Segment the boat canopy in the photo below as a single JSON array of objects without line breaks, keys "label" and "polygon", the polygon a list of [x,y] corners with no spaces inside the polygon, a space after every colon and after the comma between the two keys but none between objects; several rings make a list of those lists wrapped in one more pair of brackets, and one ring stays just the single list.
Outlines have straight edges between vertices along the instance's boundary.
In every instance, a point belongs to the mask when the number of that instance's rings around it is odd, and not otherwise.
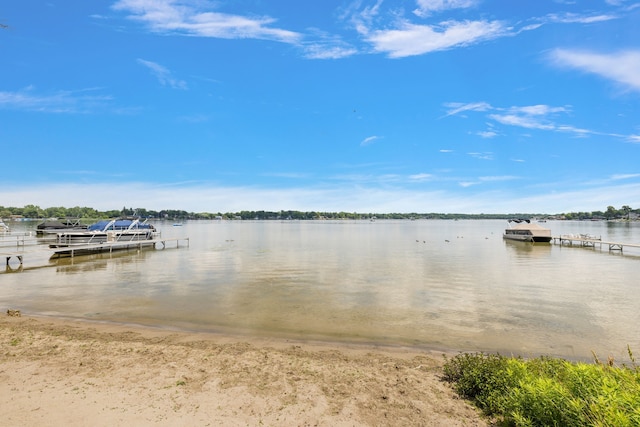
[{"label": "boat canopy", "polygon": [[46,220],[42,223],[37,225],[37,230],[53,229],[76,228],[85,228],[81,225],[79,220],[67,219],[61,220],[53,219],[49,219],[51,220]]},{"label": "boat canopy", "polygon": [[88,231],[118,231],[134,229],[143,229],[152,230],[154,229],[153,225],[139,222],[137,219],[116,219],[112,220],[102,220],[87,227]]},{"label": "boat canopy", "polygon": [[526,230],[531,232],[532,234],[540,236],[551,236],[551,230],[540,225],[536,223],[528,223],[518,223],[517,225],[511,226],[509,230]]}]

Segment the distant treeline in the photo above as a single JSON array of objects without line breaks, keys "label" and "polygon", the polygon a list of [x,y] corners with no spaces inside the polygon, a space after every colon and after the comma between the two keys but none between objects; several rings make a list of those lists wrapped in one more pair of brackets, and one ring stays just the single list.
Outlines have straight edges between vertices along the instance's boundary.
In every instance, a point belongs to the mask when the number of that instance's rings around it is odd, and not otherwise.
[{"label": "distant treeline", "polygon": [[330,220],[345,219],[355,220],[372,219],[498,219],[524,218],[589,220],[596,219],[628,219],[637,218],[640,213],[640,209],[633,209],[628,206],[624,206],[619,209],[610,206],[604,211],[562,213],[558,214],[524,213],[498,214],[422,213],[373,213],[298,211],[292,210],[270,211],[244,211],[229,213],[189,212],[181,210],[164,210],[158,211],[141,208],[123,208],[119,210],[100,211],[89,207],[57,207],[41,208],[36,205],[27,205],[21,208],[0,206],[0,218],[20,217],[37,219],[52,218],[82,218],[86,219],[109,218],[124,216],[137,216],[145,218],[176,220],[192,219],[197,220],[219,219],[234,220],[303,220],[326,219]]}]

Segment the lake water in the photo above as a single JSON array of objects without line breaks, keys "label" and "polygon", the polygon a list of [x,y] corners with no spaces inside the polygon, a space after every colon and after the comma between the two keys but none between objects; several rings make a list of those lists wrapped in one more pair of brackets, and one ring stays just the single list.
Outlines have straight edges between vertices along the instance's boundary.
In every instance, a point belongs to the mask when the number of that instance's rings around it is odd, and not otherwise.
[{"label": "lake water", "polygon": [[[639,249],[625,248],[623,253],[603,249],[514,242],[501,239],[507,221],[473,220],[447,221],[433,220],[379,221],[189,221],[179,228],[164,222],[155,223],[165,238],[190,237],[189,246],[169,244],[167,248],[96,255],[51,261],[47,252],[29,255],[34,248],[45,249],[46,245],[26,246],[25,264],[21,272],[0,274],[0,309],[20,309],[26,314],[148,325],[189,330],[352,343],[362,343],[460,351],[486,351],[533,356],[541,354],[588,360],[595,351],[602,360],[609,355],[627,361],[627,346],[640,353]],[[548,221],[553,234],[588,234],[626,243],[640,243],[640,223]],[[10,223],[14,230],[33,231],[37,223]]]}]

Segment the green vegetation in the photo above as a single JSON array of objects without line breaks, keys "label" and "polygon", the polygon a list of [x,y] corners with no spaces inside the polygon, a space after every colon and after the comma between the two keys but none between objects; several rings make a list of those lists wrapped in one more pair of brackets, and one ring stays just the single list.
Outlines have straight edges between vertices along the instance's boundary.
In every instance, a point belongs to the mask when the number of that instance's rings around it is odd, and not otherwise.
[{"label": "green vegetation", "polygon": [[604,219],[608,220],[615,219],[630,219],[632,214],[636,216],[640,215],[640,209],[632,209],[630,206],[626,205],[618,209],[612,206],[607,207],[606,211],[580,212],[576,212],[566,213],[561,216],[568,220],[581,220]]},{"label": "green vegetation", "polygon": [[529,360],[492,354],[461,354],[445,362],[443,379],[454,384],[455,391],[463,397],[469,399],[487,415],[495,418],[499,426],[640,426],[640,369],[636,364],[630,349],[631,366],[615,366],[611,358],[605,365],[596,358],[593,364],[571,362],[561,359],[542,357]]},{"label": "green vegetation", "polygon": [[201,212],[197,213],[171,209],[156,211],[143,208],[123,208],[119,210],[100,211],[89,207],[75,207],[71,208],[59,207],[42,208],[36,205],[27,205],[23,207],[6,207],[0,206],[0,218],[7,218],[14,216],[36,219],[51,218],[70,218],[93,219],[110,218],[127,215],[134,215],[147,218],[178,220],[194,219],[199,220],[215,219],[238,220],[283,220],[287,219],[298,220],[328,219],[333,220],[392,219],[501,219],[524,218],[546,218],[575,220],[610,219],[628,219],[637,218],[640,214],[640,209],[633,209],[626,205],[619,209],[609,206],[606,211],[578,212],[550,215],[538,213],[478,214],[443,213],[375,213],[300,211],[291,210],[269,211],[246,211],[222,213]]}]

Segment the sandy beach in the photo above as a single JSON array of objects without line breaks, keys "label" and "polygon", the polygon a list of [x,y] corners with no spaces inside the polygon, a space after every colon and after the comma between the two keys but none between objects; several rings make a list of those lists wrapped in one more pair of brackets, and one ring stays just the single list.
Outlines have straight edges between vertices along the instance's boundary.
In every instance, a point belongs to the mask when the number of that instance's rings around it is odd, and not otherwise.
[{"label": "sandy beach", "polygon": [[0,395],[3,425],[56,426],[320,426],[486,426],[487,422],[466,402],[456,397],[449,385],[439,380],[444,359],[441,352],[426,353],[411,349],[356,346],[177,332],[142,327],[92,323],[28,316],[12,317],[4,313],[0,317]]}]

